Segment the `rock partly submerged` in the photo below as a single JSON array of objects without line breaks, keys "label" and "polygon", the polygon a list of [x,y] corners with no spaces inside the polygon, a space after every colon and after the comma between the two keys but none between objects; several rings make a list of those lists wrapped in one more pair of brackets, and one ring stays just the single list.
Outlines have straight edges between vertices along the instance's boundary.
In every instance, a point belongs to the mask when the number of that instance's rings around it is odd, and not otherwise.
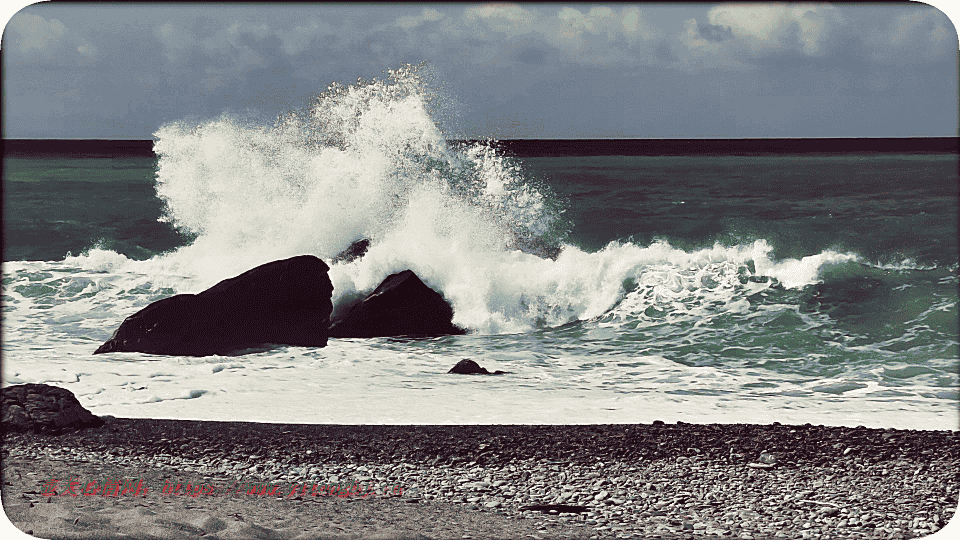
[{"label": "rock partly submerged", "polygon": [[329,337],[344,338],[396,337],[403,336],[419,337],[466,334],[465,330],[452,323],[453,309],[443,296],[429,287],[410,269],[389,276],[368,296],[350,308],[345,316],[333,322],[329,331]]},{"label": "rock partly submerged", "polygon": [[314,256],[302,255],[261,265],[233,278],[225,280],[198,294],[181,294],[157,301],[125,319],[110,339],[98,348],[94,354],[113,352],[136,352],[168,355],[201,356],[232,353],[269,344],[317,347],[325,347],[332,308],[331,297],[333,288],[326,263]]},{"label": "rock partly submerged", "polygon": [[498,370],[492,373],[485,368],[478,365],[474,360],[464,359],[457,363],[454,367],[449,370],[448,373],[453,374],[472,374],[495,375],[508,374],[509,372]]},{"label": "rock partly submerged", "polygon": [[[343,315],[332,321],[329,337],[340,338],[402,337],[421,337],[465,334],[465,330],[452,323],[453,309],[440,293],[429,287],[410,269],[389,276],[371,293],[345,310]],[[371,247],[371,240],[361,237],[332,259],[332,264],[349,264],[361,259]]]},{"label": "rock partly submerged", "polygon": [[[239,354],[272,345],[324,347],[328,338],[417,337],[465,334],[465,330],[452,323],[453,309],[441,294],[430,288],[410,269],[389,276],[369,295],[346,310],[346,314],[331,323],[333,288],[326,263],[314,256],[304,255],[261,265],[236,277],[225,280],[198,294],[180,294],[154,302],[126,319],[109,339],[93,353],[134,352],[168,355],[197,356]],[[361,238],[332,260],[334,264],[344,264],[362,258],[371,242]]]},{"label": "rock partly submerged", "polygon": [[102,419],[94,415],[82,406],[72,392],[63,388],[42,384],[31,383],[11,386],[0,389],[2,396],[2,426],[5,431],[12,431],[57,434],[82,428],[99,427],[105,423]]}]

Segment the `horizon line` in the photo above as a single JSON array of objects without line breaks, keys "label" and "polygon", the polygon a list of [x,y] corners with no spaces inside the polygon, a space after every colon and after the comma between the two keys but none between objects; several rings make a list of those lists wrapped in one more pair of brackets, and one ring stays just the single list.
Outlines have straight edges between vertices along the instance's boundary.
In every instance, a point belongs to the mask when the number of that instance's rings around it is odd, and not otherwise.
[{"label": "horizon line", "polygon": [[[503,141],[518,140],[565,141],[620,140],[807,140],[830,139],[848,139],[852,140],[873,139],[939,139],[960,138],[960,134],[952,135],[913,135],[881,136],[825,136],[807,137],[803,136],[787,137],[709,137],[705,136],[697,137],[577,137],[573,138],[553,137],[489,137],[467,138],[447,138],[448,141],[475,141],[492,140]],[[18,137],[2,137],[0,140],[7,141],[150,141],[155,139],[149,138],[65,138],[44,137],[40,138]]]}]

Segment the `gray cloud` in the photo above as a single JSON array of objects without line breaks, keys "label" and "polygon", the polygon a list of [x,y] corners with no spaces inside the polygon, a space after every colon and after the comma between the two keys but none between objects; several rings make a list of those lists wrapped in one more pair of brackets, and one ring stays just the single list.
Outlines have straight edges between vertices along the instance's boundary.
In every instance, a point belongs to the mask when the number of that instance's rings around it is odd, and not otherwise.
[{"label": "gray cloud", "polygon": [[12,17],[7,27],[10,31],[7,43],[8,54],[12,56],[11,61],[18,64],[41,64],[61,66],[88,65],[95,63],[97,56],[97,48],[81,36],[69,30],[65,24],[56,18],[47,19],[42,16],[21,11]]},{"label": "gray cloud", "polygon": [[720,25],[704,24],[697,27],[700,37],[708,41],[720,43],[734,39],[734,35],[730,27]]},{"label": "gray cloud", "polygon": [[[6,106],[4,120],[9,136],[35,136],[54,124],[47,136],[148,137],[162,122],[250,109],[266,119],[297,105],[332,82],[371,78],[403,63],[429,62],[450,99],[458,102],[459,119],[444,128],[466,136],[500,135],[560,136],[564,133],[619,133],[623,136],[762,136],[783,129],[802,133],[857,132],[855,119],[839,109],[861,110],[849,100],[896,95],[877,102],[879,107],[909,108],[895,101],[921,100],[935,105],[917,113],[933,134],[955,130],[957,36],[952,24],[941,12],[921,5],[856,6],[819,4],[680,6],[438,5],[268,6],[37,5],[24,9],[11,20],[4,42]],[[808,96],[818,111],[754,100],[755,96]],[[877,134],[875,118],[860,120],[862,135]],[[873,112],[893,119],[895,110]]]},{"label": "gray cloud", "polygon": [[773,58],[783,62],[792,59],[815,59],[830,62],[836,59],[851,59],[856,55],[858,60],[886,63],[913,64],[950,61],[958,53],[957,31],[943,13],[927,6],[913,5],[846,6],[842,9],[828,4],[723,4],[710,9],[703,20],[687,19],[677,39],[687,48],[687,56],[710,66],[741,67]]},{"label": "gray cloud", "polygon": [[834,36],[843,32],[846,21],[840,10],[828,4],[722,4],[709,9],[703,22],[693,18],[686,20],[677,40],[684,46],[688,66],[744,68],[756,62],[773,57],[821,58],[831,55]]},{"label": "gray cloud", "polygon": [[872,59],[877,61],[898,64],[928,63],[942,61],[949,61],[956,55],[958,48],[957,30],[945,15],[937,10],[911,6],[881,26],[867,29],[864,33],[864,41],[872,51]]}]

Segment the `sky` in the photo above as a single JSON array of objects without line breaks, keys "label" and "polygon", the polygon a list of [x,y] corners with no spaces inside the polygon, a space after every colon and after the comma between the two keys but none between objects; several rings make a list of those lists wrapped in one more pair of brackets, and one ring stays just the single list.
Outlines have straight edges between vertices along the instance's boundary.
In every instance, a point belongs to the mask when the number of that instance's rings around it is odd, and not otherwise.
[{"label": "sky", "polygon": [[479,4],[119,4],[38,3],[8,13],[2,41],[3,137],[13,138],[151,139],[160,126],[174,121],[214,119],[226,112],[269,125],[280,113],[302,106],[331,83],[382,77],[385,70],[423,62],[443,105],[434,119],[448,138],[603,138],[878,137],[957,136],[959,38],[950,17],[935,7],[917,3],[867,4]]}]

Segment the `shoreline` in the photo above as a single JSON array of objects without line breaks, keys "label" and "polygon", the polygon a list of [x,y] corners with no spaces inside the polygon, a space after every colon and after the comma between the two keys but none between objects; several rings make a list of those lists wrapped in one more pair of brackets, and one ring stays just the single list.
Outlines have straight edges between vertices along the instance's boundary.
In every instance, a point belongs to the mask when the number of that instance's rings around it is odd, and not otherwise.
[{"label": "shoreline", "polygon": [[[734,424],[525,425],[413,426],[366,426],[279,424],[116,418],[105,417],[105,426],[58,435],[4,434],[4,504],[11,521],[22,525],[55,507],[69,507],[69,512],[108,512],[106,508],[78,510],[96,500],[132,512],[137,504],[149,511],[179,505],[230,525],[203,537],[242,538],[253,525],[271,530],[267,537],[295,538],[356,537],[376,537],[387,527],[387,537],[434,538],[462,537],[617,538],[913,538],[935,533],[954,517],[960,485],[960,432],[813,426]],[[149,478],[147,496],[43,496],[39,478],[53,474],[76,477],[106,475]],[[229,483],[265,484],[262,494],[173,496],[162,494],[164,482],[211,486]],[[365,484],[374,494],[335,496],[311,486]],[[586,506],[581,514],[548,514],[519,508],[534,505]],[[358,530],[337,529],[327,517],[342,514],[366,519]],[[67,522],[61,533],[74,539],[93,529],[72,530]],[[288,516],[285,527],[270,521],[276,513]],[[223,515],[228,505],[245,521]],[[304,514],[304,508],[323,509],[322,516]],[[180,521],[180,531],[200,527]],[[12,486],[13,471],[22,472]],[[163,530],[177,527],[154,523]]]}]

